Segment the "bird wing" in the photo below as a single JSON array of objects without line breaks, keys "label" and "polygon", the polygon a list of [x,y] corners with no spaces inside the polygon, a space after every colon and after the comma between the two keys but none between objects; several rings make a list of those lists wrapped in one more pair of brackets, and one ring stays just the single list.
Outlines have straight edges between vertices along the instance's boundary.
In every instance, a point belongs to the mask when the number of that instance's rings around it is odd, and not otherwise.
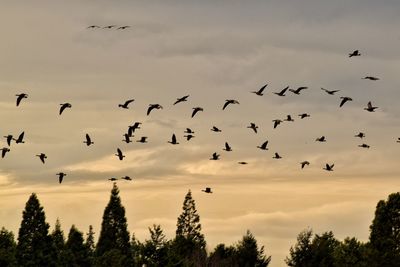
[{"label": "bird wing", "polygon": [[172,136],[172,143],[176,143],[176,137],[174,133]]},{"label": "bird wing", "polygon": [[154,106],[150,105],[147,111],[147,115],[151,114],[150,113],[154,108]]},{"label": "bird wing", "polygon": [[130,100],[125,101],[124,106],[127,106],[134,101],[134,99],[130,99]]},{"label": "bird wing", "polygon": [[370,110],[372,107],[372,103],[370,102],[369,101],[367,105]]},{"label": "bird wing", "polygon": [[269,84],[266,84],[260,88],[257,93],[261,94],[267,86]]},{"label": "bird wing", "polygon": [[86,141],[88,145],[91,143],[91,139],[89,135],[90,134],[86,134]]},{"label": "bird wing", "polygon": [[192,119],[195,115],[199,110],[200,109],[195,108],[192,113],[192,117],[191,115]]},{"label": "bird wing", "polygon": [[122,152],[118,147],[117,150],[118,156],[122,156]]},{"label": "bird wing", "polygon": [[3,148],[2,151],[2,158],[4,158],[6,154],[7,151]]},{"label": "bird wing", "polygon": [[262,148],[266,148],[268,143],[268,141],[266,141],[262,144]]},{"label": "bird wing", "polygon": [[225,146],[226,150],[230,150],[231,148],[227,142],[225,142]]},{"label": "bird wing", "polygon": [[21,101],[24,97],[25,96],[21,94],[19,95],[18,95],[16,103],[16,106],[20,106],[19,105]]},{"label": "bird wing", "polygon": [[44,162],[45,164],[45,155],[43,154],[42,153],[39,157],[43,164]]},{"label": "bird wing", "polygon": [[282,90],[279,94],[283,95],[289,88],[289,86],[288,86]]},{"label": "bird wing", "polygon": [[231,102],[230,101],[226,101],[222,109],[223,111]]},{"label": "bird wing", "polygon": [[59,114],[60,116],[65,109],[66,107],[66,104],[62,104],[59,112]]},{"label": "bird wing", "polygon": [[17,140],[18,142],[22,142],[24,137],[24,132],[22,132],[19,136]]},{"label": "bird wing", "polygon": [[342,98],[340,105],[341,108],[347,100],[346,98]]}]

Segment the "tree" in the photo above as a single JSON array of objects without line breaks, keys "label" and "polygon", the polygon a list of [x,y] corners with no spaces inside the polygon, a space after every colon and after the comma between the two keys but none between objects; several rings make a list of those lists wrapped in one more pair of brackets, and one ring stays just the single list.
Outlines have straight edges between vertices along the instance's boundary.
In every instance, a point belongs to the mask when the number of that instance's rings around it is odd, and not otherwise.
[{"label": "tree", "polygon": [[387,201],[382,200],[378,202],[375,213],[375,217],[370,228],[370,247],[372,251],[371,266],[397,266],[400,261],[400,193],[394,193],[388,196]]},{"label": "tree", "polygon": [[248,229],[246,233],[238,244],[236,248],[237,252],[237,257],[239,266],[248,267],[264,267],[268,266],[271,260],[271,256],[267,257],[264,253],[264,248],[263,246],[259,249],[255,238]]},{"label": "tree", "polygon": [[223,244],[218,244],[214,250],[209,256],[207,266],[212,267],[239,267],[237,252],[235,247],[231,246],[227,247]]},{"label": "tree", "polygon": [[65,255],[65,242],[64,233],[61,228],[61,224],[58,218],[56,221],[55,228],[51,234],[52,243],[55,250],[57,266],[67,266],[68,261]]},{"label": "tree", "polygon": [[7,231],[3,226],[0,232],[0,266],[5,267],[12,267],[17,266],[16,263],[16,244],[15,242],[13,233],[11,231]]},{"label": "tree", "polygon": [[45,213],[35,193],[32,194],[26,204],[25,209],[23,212],[23,217],[18,235],[18,242],[16,254],[17,256],[18,266],[55,266],[56,262],[56,256],[54,248],[52,245],[52,240],[48,233],[49,225],[45,220]]},{"label": "tree", "polygon": [[88,247],[84,243],[83,233],[78,230],[74,225],[72,225],[68,235],[68,239],[65,245],[66,253],[68,257],[68,266],[75,267],[87,267],[91,266],[90,258],[89,257],[90,252]]},{"label": "tree", "polygon": [[104,211],[99,240],[95,251],[97,264],[101,266],[110,266],[107,260],[110,259],[118,258],[118,262],[112,262],[112,264],[118,264],[113,266],[132,266],[132,258],[129,235],[127,228],[127,221],[125,215],[125,208],[122,206],[117,185],[114,182],[109,202]]},{"label": "tree", "polygon": [[144,259],[143,262],[146,266],[165,266],[167,263],[167,255],[168,243],[162,230],[160,225],[156,225],[154,224],[152,228],[148,227],[150,234],[150,240],[146,240],[142,248],[142,254]]},{"label": "tree", "polygon": [[367,261],[367,250],[366,246],[355,238],[351,238],[347,237],[337,247],[335,253],[335,266],[342,267],[366,267],[370,266]]},{"label": "tree", "polygon": [[313,234],[311,229],[307,229],[309,230],[304,230],[299,234],[297,238],[297,242],[294,247],[290,247],[289,257],[286,257],[285,261],[288,266],[295,267],[305,267],[310,266],[310,264],[312,257],[312,248],[311,243],[312,243],[311,239]]},{"label": "tree", "polygon": [[86,235],[85,246],[87,247],[89,254],[89,259],[92,265],[94,264],[95,246],[94,234],[95,234],[93,230],[93,226],[91,225],[89,225],[89,231]]}]

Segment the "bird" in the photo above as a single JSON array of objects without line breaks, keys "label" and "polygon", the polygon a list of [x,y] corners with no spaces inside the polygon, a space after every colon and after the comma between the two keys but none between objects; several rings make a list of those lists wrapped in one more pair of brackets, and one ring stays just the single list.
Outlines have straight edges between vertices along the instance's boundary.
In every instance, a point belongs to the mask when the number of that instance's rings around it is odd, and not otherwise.
[{"label": "bird", "polygon": [[107,180],[114,181],[119,180],[117,179],[119,178],[112,177]]},{"label": "bird", "polygon": [[257,132],[258,125],[257,127],[255,123],[250,123],[250,126],[247,126],[247,128],[253,129],[253,130],[256,134]]},{"label": "bird", "polygon": [[2,150],[2,158],[4,158],[7,152],[10,152],[10,149],[6,147],[4,147],[0,150]]},{"label": "bird", "polygon": [[333,171],[334,164],[329,165],[328,162],[325,167],[323,169],[327,171]]},{"label": "bird", "polygon": [[285,121],[289,121],[292,122],[295,120],[293,119],[292,119],[291,115],[287,115],[287,118],[283,120]]},{"label": "bird", "polygon": [[86,143],[87,146],[91,146],[89,145],[94,144],[94,141],[93,143],[89,135],[89,134],[86,133],[86,137],[85,135],[86,140],[82,142],[85,143]]},{"label": "bird", "polygon": [[380,78],[372,76],[366,76],[363,78],[361,79],[366,79],[374,81],[380,80]]},{"label": "bird", "polygon": [[70,108],[73,106],[69,103],[64,103],[59,105],[61,105],[61,107],[59,113],[60,116],[66,108]]},{"label": "bird", "polygon": [[353,57],[354,56],[361,56],[361,52],[360,54],[359,50],[355,50],[351,53],[349,53],[349,58]]},{"label": "bird", "polygon": [[224,105],[223,106],[222,110],[226,110],[224,109],[230,104],[240,104],[237,100],[231,99],[229,100],[224,100],[226,101]]},{"label": "bird", "polygon": [[128,105],[134,101],[136,101],[134,99],[130,99],[126,101],[125,100],[124,104],[120,104],[117,106],[125,109],[129,109]]},{"label": "bird", "polygon": [[8,146],[12,145],[11,144],[12,139],[13,141],[13,135],[6,135],[8,136],[3,136],[6,138]]},{"label": "bird", "polygon": [[304,161],[299,164],[301,164],[301,168],[302,170],[305,166],[306,164],[307,166],[311,163],[307,161]]},{"label": "bird", "polygon": [[243,161],[239,161],[238,164],[244,165],[249,164],[247,162]]},{"label": "bird", "polygon": [[175,145],[180,143],[178,142],[177,142],[175,134],[173,134],[170,142],[169,140],[168,143]]},{"label": "bird", "polygon": [[370,148],[370,146],[364,143],[360,145],[359,146],[359,147],[364,148]]},{"label": "bird", "polygon": [[211,127],[211,131],[218,132],[222,132],[220,129],[215,126],[214,125],[212,129]]},{"label": "bird", "polygon": [[148,110],[147,111],[147,115],[149,115],[152,110],[155,109],[163,109],[163,107],[159,104],[149,104]]},{"label": "bird", "polygon": [[340,103],[340,107],[341,107],[348,101],[352,101],[353,99],[349,97],[339,97],[342,99]]},{"label": "bird", "polygon": [[128,25],[124,25],[126,26],[121,26],[116,29],[118,30],[122,30],[132,27]]},{"label": "bird", "polygon": [[358,134],[353,137],[358,137],[362,139],[363,138],[365,137],[365,133],[359,132]]},{"label": "bird", "polygon": [[318,138],[314,141],[322,142],[326,142],[325,136],[322,136]]},{"label": "bird", "polygon": [[191,134],[188,134],[183,136],[186,137],[187,142],[188,141],[193,138],[195,137],[195,136]]},{"label": "bird", "polygon": [[309,117],[310,117],[310,115],[306,113],[301,114],[297,115],[302,119]]},{"label": "bird", "polygon": [[282,158],[276,151],[275,154],[273,157],[275,159],[281,159]]},{"label": "bird", "polygon": [[128,127],[128,135],[131,137],[133,137],[133,133],[134,133],[136,129],[140,129],[140,125],[143,123],[140,122],[135,122],[133,125]]},{"label": "bird", "polygon": [[40,160],[41,160],[44,165],[45,161],[45,159],[48,157],[43,153],[41,153],[35,156],[38,156]]},{"label": "bird", "polygon": [[219,160],[220,155],[215,152],[211,155],[213,156],[209,159],[212,160]]},{"label": "bird", "polygon": [[397,143],[400,143],[400,136],[397,140]]},{"label": "bird", "polygon": [[110,29],[116,27],[116,25],[109,25],[102,28],[106,29]]},{"label": "bird", "polygon": [[96,25],[91,25],[86,28],[90,29],[101,28],[100,26]]},{"label": "bird", "polygon": [[143,136],[138,140],[136,142],[144,143],[147,143],[147,138],[149,137]]},{"label": "bird", "polygon": [[26,143],[23,141],[24,136],[24,132],[22,132],[18,137],[17,139],[12,138],[14,139],[12,140],[15,140],[16,144],[22,143]]},{"label": "bird", "polygon": [[189,134],[194,134],[195,132],[189,128],[185,128],[187,129],[183,132]]},{"label": "bird", "polygon": [[174,103],[173,105],[175,105],[179,103],[187,101],[187,98],[191,95],[186,95],[180,98],[177,98],[177,99]]},{"label": "bird", "polygon": [[367,106],[368,107],[363,109],[366,110],[369,112],[373,112],[379,107],[373,107],[371,101],[369,101],[367,105]]},{"label": "bird", "polygon": [[132,179],[128,176],[124,176],[120,178],[126,180],[128,181],[131,181]]},{"label": "bird", "polygon": [[125,154],[124,156],[122,152],[118,147],[117,150],[117,154],[115,154],[119,159],[120,160],[122,161],[125,156]]},{"label": "bird", "polygon": [[60,173],[55,174],[59,176],[59,183],[61,184],[63,180],[63,178],[68,174],[66,174],[62,172],[58,172]]},{"label": "bird", "polygon": [[302,90],[308,89],[308,87],[302,86],[304,87],[298,87],[295,91],[294,89],[290,89],[288,90],[295,94],[298,95],[299,95]]},{"label": "bird", "polygon": [[222,149],[226,151],[228,152],[232,151],[232,149],[226,141],[225,144],[225,148]]},{"label": "bird", "polygon": [[285,92],[289,89],[289,86],[286,87],[279,92],[275,92],[273,93],[279,96],[285,96]]},{"label": "bird", "polygon": [[262,144],[260,145],[262,146],[257,146],[257,148],[260,148],[262,150],[268,150],[267,145],[268,145],[268,141],[266,141]]},{"label": "bird", "polygon": [[203,108],[199,107],[194,107],[193,110],[191,117],[193,118],[196,114],[196,113],[200,111],[204,111]]},{"label": "bird", "polygon": [[210,187],[206,187],[205,190],[202,190],[203,192],[208,193],[213,193]]},{"label": "bird", "polygon": [[132,142],[130,139],[130,135],[127,133],[126,133],[122,136],[124,136],[124,139],[121,141],[128,143]]},{"label": "bird", "polygon": [[265,85],[261,87],[258,91],[254,91],[250,92],[253,93],[259,96],[263,96],[263,92],[268,85],[269,84],[265,84]]},{"label": "bird", "polygon": [[341,91],[339,90],[328,90],[324,88],[322,88],[320,89],[326,92],[326,93],[330,95],[334,95],[335,93]]},{"label": "bird", "polygon": [[22,93],[20,94],[16,94],[17,98],[16,102],[16,106],[18,107],[22,100],[23,99],[28,97],[28,94]]},{"label": "bird", "polygon": [[283,121],[279,119],[275,119],[274,121],[273,119],[274,124],[273,128],[275,129],[279,124],[283,122]]}]

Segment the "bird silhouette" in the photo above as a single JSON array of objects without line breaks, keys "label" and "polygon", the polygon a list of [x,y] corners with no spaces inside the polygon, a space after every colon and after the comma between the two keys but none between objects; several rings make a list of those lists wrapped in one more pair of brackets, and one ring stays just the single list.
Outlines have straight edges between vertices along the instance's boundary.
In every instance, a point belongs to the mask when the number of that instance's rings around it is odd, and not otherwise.
[{"label": "bird silhouette", "polygon": [[219,160],[220,155],[215,152],[211,155],[213,156],[209,159],[212,160]]},{"label": "bird silhouette", "polygon": [[225,104],[223,106],[222,110],[225,110],[226,107],[231,104],[240,104],[237,100],[231,99],[229,100],[225,100]]},{"label": "bird silhouette", "polygon": [[339,97],[342,99],[340,103],[340,107],[341,107],[348,101],[352,101],[353,99],[349,97]]},{"label": "bird silhouette", "polygon": [[265,142],[260,145],[262,146],[258,146],[256,147],[262,150],[268,150],[267,145],[268,145],[268,141],[265,141]]},{"label": "bird silhouette", "polygon": [[133,133],[134,133],[136,129],[140,129],[140,125],[143,123],[140,122],[135,122],[133,125],[128,127],[128,133],[129,137],[133,137]]},{"label": "bird silhouette", "polygon": [[38,158],[42,161],[43,165],[45,163],[45,159],[47,159],[47,156],[43,153],[39,153],[41,154],[35,155],[38,157],[40,157]]},{"label": "bird silhouette", "polygon": [[16,106],[18,107],[22,100],[22,99],[27,98],[28,98],[28,94],[22,93],[20,94],[16,94],[17,98],[16,102]]},{"label": "bird silhouette", "polygon": [[113,181],[117,181],[119,179],[115,177],[112,177],[107,180]]},{"label": "bird silhouette", "polygon": [[102,28],[100,26],[96,25],[92,25],[87,27],[89,29]]},{"label": "bird silhouette", "polygon": [[188,141],[193,138],[195,137],[195,136],[191,134],[188,134],[183,136],[186,137],[187,142]]},{"label": "bird silhouette", "polygon": [[173,105],[175,105],[179,103],[187,101],[187,98],[191,95],[187,95],[180,98],[177,98],[177,99],[174,103]]},{"label": "bird silhouette", "polygon": [[263,92],[268,85],[269,84],[265,84],[265,85],[261,87],[258,91],[254,91],[250,92],[253,93],[259,96],[263,96]]},{"label": "bird silhouette", "polygon": [[273,128],[275,129],[279,124],[283,122],[283,121],[279,119],[277,119],[273,120],[274,123]]},{"label": "bird silhouette", "polygon": [[218,132],[222,132],[220,129],[215,126],[214,125],[211,129],[211,131]]},{"label": "bird silhouette", "polygon": [[293,89],[289,89],[289,91],[297,95],[300,95],[300,93],[303,89],[304,90],[309,88],[304,86],[303,87],[299,87],[295,90]]},{"label": "bird silhouette", "polygon": [[286,121],[292,122],[295,120],[293,119],[292,119],[291,115],[287,115],[287,118],[283,120]]},{"label": "bird silhouette", "polygon": [[119,159],[120,160],[122,161],[125,156],[125,154],[124,156],[122,152],[118,147],[117,150],[117,154],[115,154]]},{"label": "bird silhouette", "polygon": [[306,113],[301,114],[297,115],[302,119],[309,117],[310,117],[310,115]]},{"label": "bird silhouette", "polygon": [[126,101],[125,100],[124,104],[120,104],[117,106],[125,109],[129,109],[128,105],[136,100],[132,99],[131,99]]},{"label": "bird silhouette", "polygon": [[310,162],[306,161],[304,161],[299,164],[301,164],[301,168],[302,170],[305,166],[306,164],[307,166],[310,165]]},{"label": "bird silhouette", "polygon": [[400,143],[400,136],[397,140],[397,143]]},{"label": "bird silhouette", "polygon": [[2,150],[2,158],[4,158],[7,152],[10,152],[10,149],[6,147],[4,147],[0,150]]},{"label": "bird silhouette", "polygon": [[326,92],[326,93],[330,95],[334,95],[335,93],[341,91],[339,90],[328,90],[324,88],[322,88],[320,89]]},{"label": "bird silhouette", "polygon": [[225,144],[225,148],[222,149],[226,151],[228,152],[232,151],[232,149],[226,141]]},{"label": "bird silhouette", "polygon": [[177,142],[177,140],[175,134],[173,134],[170,142],[169,140],[168,143],[175,145],[180,143]]},{"label": "bird silhouette", "polygon": [[359,147],[364,148],[370,148],[370,146],[364,143],[360,145],[359,146]]},{"label": "bird silhouette", "polygon": [[250,123],[250,126],[247,126],[247,128],[253,129],[254,132],[257,133],[257,130],[258,126],[254,123]]},{"label": "bird silhouette", "polygon": [[361,132],[358,133],[358,134],[353,137],[357,137],[361,138],[361,139],[365,137],[365,134]]},{"label": "bird silhouette", "polygon": [[124,176],[120,178],[126,180],[128,181],[131,181],[132,179],[128,176]]},{"label": "bird silhouette", "polygon": [[187,129],[183,132],[189,134],[194,134],[195,132],[189,128],[185,128]]},{"label": "bird silhouette", "polygon": [[126,133],[122,136],[124,136],[124,139],[121,141],[128,143],[132,142],[130,138],[131,136],[127,133]]},{"label": "bird silhouette", "polygon": [[285,96],[285,92],[289,89],[289,86],[286,87],[279,92],[275,92],[273,93],[279,96]]},{"label": "bird silhouette", "polygon": [[55,174],[59,176],[59,183],[61,184],[63,180],[63,178],[68,174],[66,174],[62,172],[58,172],[60,173]]},{"label": "bird silhouette", "polygon": [[247,162],[243,161],[239,161],[238,164],[244,165],[249,164]]},{"label": "bird silhouette", "polygon": [[12,140],[15,140],[16,144],[22,143],[26,143],[23,141],[24,136],[24,132],[22,132],[18,137],[17,139],[12,138],[14,139]]},{"label": "bird silhouette", "polygon": [[196,114],[196,113],[200,111],[204,111],[203,108],[199,107],[195,107],[194,109],[193,107],[193,111],[191,117],[193,118]]},{"label": "bird silhouette", "polygon": [[327,171],[333,171],[334,164],[329,165],[328,162],[325,167],[323,169]]},{"label": "bird silhouette", "polygon": [[163,107],[159,104],[149,104],[148,110],[147,111],[147,115],[149,115],[152,110],[155,109],[163,109]]},{"label": "bird silhouette", "polygon": [[356,56],[361,56],[360,52],[358,51],[360,50],[355,50],[351,53],[349,53],[349,58]]},{"label": "bird silhouette", "polygon": [[102,28],[106,29],[111,29],[116,27],[118,25],[109,25]]},{"label": "bird silhouette", "polygon": [[206,187],[205,190],[202,190],[203,192],[208,193],[213,193],[210,187]]},{"label": "bird silhouette", "polygon": [[61,105],[59,112],[59,115],[61,115],[66,108],[70,108],[73,106],[69,103],[64,103],[59,105]]},{"label": "bird silhouette", "polygon": [[149,137],[143,136],[138,140],[136,142],[144,143],[147,143],[147,138]]},{"label": "bird silhouette", "polygon": [[94,144],[94,141],[93,143],[89,135],[89,134],[86,133],[85,137],[86,139],[87,140],[83,141],[84,144],[85,142],[87,146],[91,146],[89,145]]},{"label": "bird silhouette", "polygon": [[9,147],[11,144],[12,139],[13,141],[13,135],[7,135],[3,137],[7,139],[6,140]]},{"label": "bird silhouette", "polygon": [[379,107],[373,107],[371,101],[369,103],[368,101],[367,108],[364,108],[364,110],[367,110],[369,112],[373,112]]},{"label": "bird silhouette", "polygon": [[275,159],[281,159],[282,158],[276,151],[275,154],[273,157]]},{"label": "bird silhouette", "polygon": [[325,136],[322,136],[318,138],[314,141],[322,142],[326,142],[326,140]]},{"label": "bird silhouette", "polygon": [[372,76],[366,76],[363,78],[361,79],[366,79],[374,81],[380,80],[380,78]]},{"label": "bird silhouette", "polygon": [[125,26],[121,26],[116,29],[118,30],[124,30],[131,27],[132,26],[126,25]]}]

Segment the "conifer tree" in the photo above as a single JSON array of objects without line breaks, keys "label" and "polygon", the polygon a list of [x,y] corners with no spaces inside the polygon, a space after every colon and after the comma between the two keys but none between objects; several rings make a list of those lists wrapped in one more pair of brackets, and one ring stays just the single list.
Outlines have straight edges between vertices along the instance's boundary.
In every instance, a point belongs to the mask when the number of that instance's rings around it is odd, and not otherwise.
[{"label": "conifer tree", "polygon": [[87,247],[89,255],[89,260],[92,265],[94,264],[95,249],[95,245],[94,234],[95,234],[93,230],[93,226],[91,225],[89,225],[89,231],[86,235],[85,246]]},{"label": "conifer tree", "polygon": [[65,266],[66,262],[67,262],[64,256],[65,244],[64,232],[63,232],[61,228],[61,224],[58,218],[57,218],[56,222],[55,227],[51,234],[52,242],[54,247],[57,260],[57,266]]},{"label": "conifer tree", "polygon": [[87,267],[91,266],[89,255],[89,249],[84,243],[83,233],[78,230],[73,224],[68,235],[68,239],[65,245],[66,253],[68,260],[68,266],[75,267]]},{"label": "conifer tree", "polygon": [[271,257],[266,257],[264,253],[264,247],[258,248],[257,242],[255,238],[251,232],[248,229],[246,233],[238,244],[236,248],[237,252],[237,257],[239,266],[248,267],[264,267],[268,266],[271,260]]},{"label": "conifer tree", "polygon": [[167,263],[167,241],[163,232],[160,225],[156,225],[154,224],[152,228],[148,227],[150,234],[150,240],[146,240],[144,244],[143,243],[142,254],[144,259],[143,262],[146,266],[165,266]]},{"label": "conifer tree", "polygon": [[14,236],[12,232],[8,231],[3,227],[0,231],[0,266],[5,267],[12,267],[17,266],[16,263],[16,244],[14,238]]},{"label": "conifer tree", "polygon": [[26,204],[25,209],[23,212],[23,217],[18,235],[17,256],[18,266],[55,266],[56,262],[56,255],[51,238],[48,233],[49,225],[45,220],[45,213],[35,193],[32,194]]}]

